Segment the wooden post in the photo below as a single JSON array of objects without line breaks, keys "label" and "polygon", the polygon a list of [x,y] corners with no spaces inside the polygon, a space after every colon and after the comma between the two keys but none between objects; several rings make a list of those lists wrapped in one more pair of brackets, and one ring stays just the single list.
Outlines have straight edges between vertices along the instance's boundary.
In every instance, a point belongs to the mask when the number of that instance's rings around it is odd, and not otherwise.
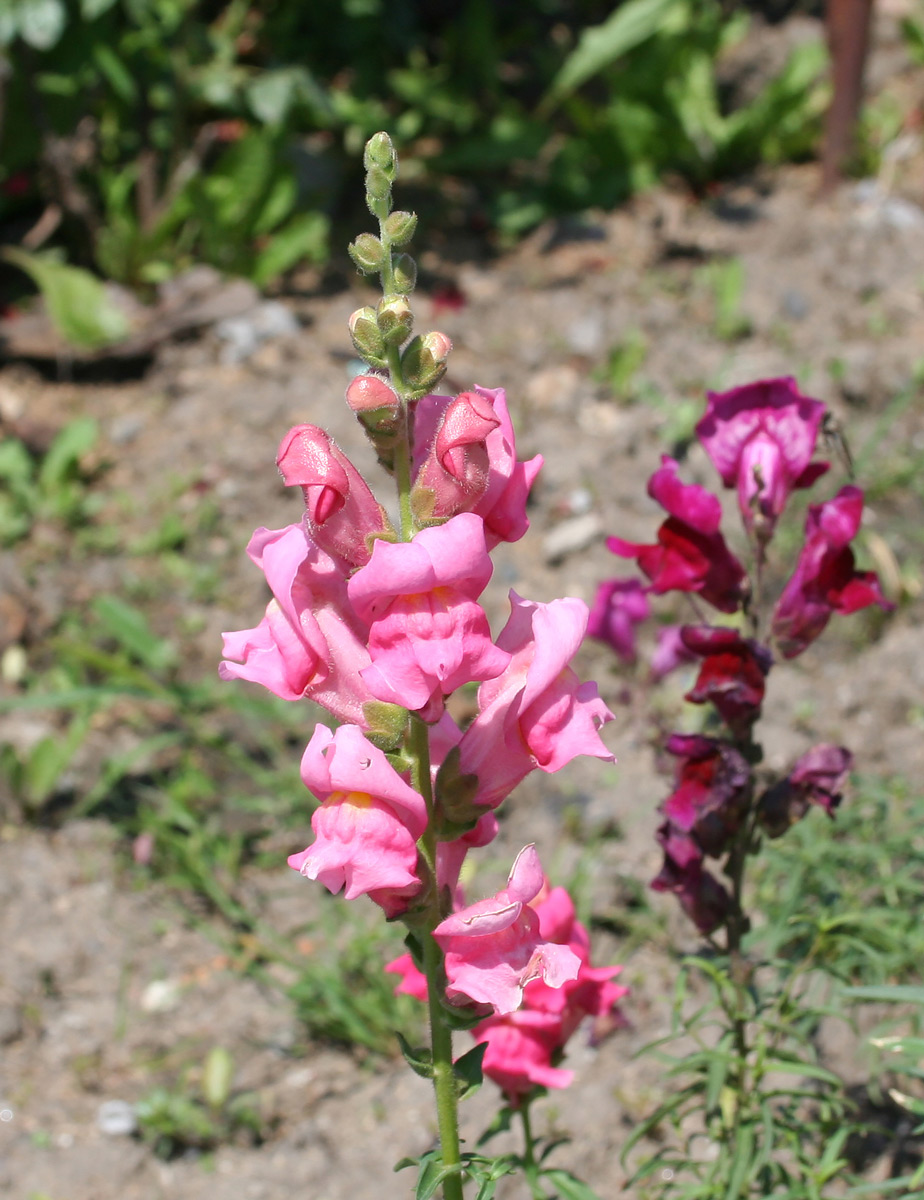
[{"label": "wooden post", "polygon": [[822,156],[822,192],[829,192],[841,181],[844,167],[854,146],[855,129],[862,101],[864,68],[868,50],[873,0],[827,0],[826,25],[832,67],[833,97],[825,122]]}]

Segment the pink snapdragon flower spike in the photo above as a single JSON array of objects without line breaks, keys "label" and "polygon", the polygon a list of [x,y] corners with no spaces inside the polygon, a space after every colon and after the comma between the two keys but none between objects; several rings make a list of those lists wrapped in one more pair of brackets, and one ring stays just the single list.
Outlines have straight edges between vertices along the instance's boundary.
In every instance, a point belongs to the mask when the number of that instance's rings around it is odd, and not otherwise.
[{"label": "pink snapdragon flower spike", "polygon": [[822,632],[834,612],[847,615],[876,603],[886,611],[893,607],[882,594],[878,578],[875,572],[856,572],[854,554],[849,544],[860,528],[863,505],[863,493],[859,488],[849,485],[842,488],[832,500],[810,507],[807,515],[805,542],[795,569],[775,608],[772,619],[772,634],[784,658],[792,658],[803,652]]},{"label": "pink snapdragon flower spike", "polygon": [[[528,495],[543,462],[541,454],[525,462],[517,462],[515,438],[504,389],[491,389],[476,387],[472,393],[464,393],[454,401],[449,397],[434,395],[424,397],[416,406],[414,460],[419,475],[415,485],[433,486],[433,468],[429,463],[435,456],[447,473],[461,476],[475,466],[474,448],[467,453],[472,456],[464,465],[457,449],[452,462],[440,458],[433,448],[439,439],[449,440],[444,433],[448,408],[464,399],[464,404],[470,411],[471,433],[479,421],[484,431],[483,444],[488,466],[486,486],[469,490],[464,500],[457,494],[460,507],[474,512],[484,519],[487,548],[491,551],[500,541],[515,542],[524,535],[529,525],[525,510]],[[485,428],[490,420],[492,429]]]},{"label": "pink snapdragon flower spike", "polygon": [[661,467],[649,480],[648,493],[670,514],[658,531],[658,541],[653,546],[633,543],[611,536],[607,541],[608,548],[618,556],[636,559],[640,568],[651,581],[651,591],[660,594],[674,590],[697,593],[723,613],[737,612],[745,593],[746,577],[743,567],[728,548],[720,531],[721,505],[717,497],[698,485],[685,485],[678,479],[678,462],[665,455]]},{"label": "pink snapdragon flower spike", "polygon": [[763,543],[768,542],[792,490],[811,486],[831,465],[826,462],[811,463],[826,405],[801,394],[793,377],[781,377],[747,384],[723,393],[709,392],[707,411],[696,427],[696,433],[727,487],[737,487],[740,508],[745,527]]},{"label": "pink snapdragon flower spike", "polygon": [[369,625],[368,643],[372,662],[361,674],[375,697],[418,712],[426,721],[437,721],[443,713],[443,697],[466,682],[487,680],[501,674],[511,658],[507,651],[493,644],[486,616],[476,601],[492,574],[492,565],[486,549],[481,518],[463,512],[440,526],[424,529],[409,543],[376,542],[369,563],[349,578],[348,595],[359,617]]},{"label": "pink snapdragon flower spike", "polygon": [[735,629],[707,626],[683,626],[681,635],[684,645],[704,661],[694,686],[685,696],[692,703],[712,703],[719,714],[736,736],[743,735],[759,716],[765,692],[765,680],[772,664],[772,658],[766,647],[753,639],[744,639]]},{"label": "pink snapdragon flower spike", "polygon": [[642,585],[637,579],[614,579],[602,583],[598,588],[588,621],[587,634],[609,645],[623,662],[630,664],[635,662],[637,656],[635,628],[650,617],[650,605]]},{"label": "pink snapdragon flower spike", "polygon": [[342,720],[364,725],[363,705],[374,698],[359,673],[372,662],[366,647],[366,631],[347,601],[346,579],[336,561],[316,544],[300,524],[279,530],[257,529],[246,551],[263,573],[274,596],[257,628],[223,634],[225,660],[218,667],[222,680],[238,678],[259,683],[283,699],[296,700],[307,695]]},{"label": "pink snapdragon flower spike", "polygon": [[510,591],[511,615],[496,644],[511,656],[504,673],[481,685],[478,694],[479,713],[459,742],[461,771],[479,778],[475,802],[494,808],[536,767],[550,774],[560,769],[578,755],[585,754],[611,762],[616,760],[599,737],[599,727],[614,717],[601,700],[595,683],[581,683],[568,664],[582,642],[589,613],[582,601],[568,597],[545,604],[529,602]]},{"label": "pink snapdragon flower spike", "polygon": [[[491,404],[476,392],[464,392],[449,402],[443,411],[425,457],[418,470],[411,494],[411,506],[419,521],[426,523],[444,520],[463,511],[472,511],[487,489],[490,478],[490,465],[486,439],[501,424]],[[427,397],[419,403],[414,425],[428,425],[426,417],[434,412],[434,406],[420,416],[420,405],[443,398]]]},{"label": "pink snapdragon flower spike", "polygon": [[426,801],[397,774],[382,751],[371,744],[356,726],[342,725],[333,734],[326,726],[317,725],[300,764],[303,782],[321,803],[311,819],[316,839],[307,849],[287,859],[290,866],[308,878],[317,879],[334,894],[344,888],[346,900],[368,893],[376,901],[383,895],[387,912],[393,905],[396,891],[404,898],[420,890],[421,882],[417,873],[417,842],[427,825]]},{"label": "pink snapdragon flower spike", "polygon": [[521,1003],[524,987],[533,979],[543,979],[550,987],[558,987],[578,975],[581,960],[569,947],[541,941],[539,917],[529,903],[542,890],[544,879],[535,846],[529,845],[519,853],[508,878],[507,886],[492,897],[455,912],[436,927],[433,936],[445,954],[448,1000],[463,1004],[469,1002],[489,1008],[501,1015],[515,1011]]},{"label": "pink snapdragon flower spike", "polygon": [[326,432],[309,423],[292,428],[282,440],[276,461],[286,486],[301,486],[306,504],[305,520],[315,541],[349,568],[365,564],[370,558],[372,542],[378,537],[394,538],[394,532],[386,515],[358,470]]}]

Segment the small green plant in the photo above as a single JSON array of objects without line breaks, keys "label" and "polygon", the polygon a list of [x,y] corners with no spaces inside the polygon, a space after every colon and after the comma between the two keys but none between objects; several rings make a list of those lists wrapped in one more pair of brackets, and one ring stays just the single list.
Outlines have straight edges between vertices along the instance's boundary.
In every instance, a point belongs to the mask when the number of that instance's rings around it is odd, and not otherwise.
[{"label": "small green plant", "polygon": [[621,404],[629,404],[638,399],[641,389],[639,373],[646,360],[648,352],[648,341],[639,329],[629,329],[620,342],[612,347],[606,362],[596,373],[596,377],[609,388],[615,400]]},{"label": "small green plant", "polygon": [[70,422],[57,434],[45,455],[38,459],[19,438],[9,437],[0,444],[0,545],[12,545],[28,535],[37,520],[59,521],[70,529],[87,522],[97,508],[97,500],[87,489],[95,470],[86,466],[98,440],[98,427],[92,418],[82,417]]},{"label": "small green plant", "polygon": [[700,269],[699,278],[710,296],[712,311],[713,328],[716,336],[723,341],[735,341],[750,335],[751,323],[742,310],[742,302],[745,285],[745,275],[743,263],[737,258],[715,259]]},{"label": "small green plant", "polygon": [[234,1093],[232,1089],[234,1069],[233,1060],[226,1048],[215,1046],[209,1053],[203,1066],[199,1085],[174,1089],[159,1086],[141,1099],[134,1109],[140,1134],[160,1158],[170,1159],[188,1150],[209,1150],[242,1134],[252,1142],[262,1141],[262,1123],[254,1095],[247,1093]]}]

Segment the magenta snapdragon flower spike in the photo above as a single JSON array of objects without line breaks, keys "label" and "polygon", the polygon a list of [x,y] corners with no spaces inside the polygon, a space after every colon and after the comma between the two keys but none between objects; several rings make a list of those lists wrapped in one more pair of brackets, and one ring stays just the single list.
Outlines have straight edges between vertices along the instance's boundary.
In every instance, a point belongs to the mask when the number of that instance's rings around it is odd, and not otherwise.
[{"label": "magenta snapdragon flower spike", "polygon": [[706,413],[696,426],[696,434],[728,488],[736,486],[743,523],[762,542],[768,542],[792,490],[811,486],[831,465],[826,462],[811,463],[826,405],[801,394],[793,377],[780,377],[747,384],[723,393],[709,392]]},{"label": "magenta snapdragon flower spike", "polygon": [[369,562],[349,579],[348,594],[355,611],[369,626],[368,642],[372,663],[361,672],[364,680],[375,697],[420,713],[424,720],[437,721],[443,712],[443,698],[462,684],[498,677],[510,661],[510,654],[492,642],[488,619],[477,601],[493,570],[485,545],[483,523],[475,514],[463,513],[438,526],[421,530],[409,543],[376,542]]},{"label": "magenta snapdragon flower spike", "polygon": [[650,478],[648,492],[669,513],[668,519],[660,526],[655,545],[633,543],[617,537],[607,538],[607,546],[612,552],[623,557],[636,559],[640,568],[651,581],[651,591],[660,594],[673,590],[697,593],[721,612],[732,613],[737,611],[745,594],[746,572],[728,547],[720,531],[722,512],[718,498],[698,485],[685,485],[678,478],[678,463],[664,454],[661,468]]},{"label": "magenta snapdragon flower spike", "polygon": [[495,808],[523,778],[535,768],[554,773],[578,755],[588,755],[612,762],[616,760],[599,737],[599,727],[614,717],[601,700],[595,683],[581,683],[569,665],[585,634],[588,612],[582,601],[568,597],[545,604],[529,602],[510,591],[511,615],[496,644],[511,656],[504,672],[481,686],[478,693],[479,713],[459,741],[461,771],[479,779],[475,802]]},{"label": "magenta snapdragon flower spike", "polygon": [[859,488],[849,485],[842,488],[832,500],[810,507],[806,518],[805,541],[795,569],[775,608],[772,619],[772,634],[783,656],[790,659],[803,652],[822,632],[834,612],[849,615],[875,603],[885,610],[894,607],[884,598],[876,573],[856,571],[854,554],[849,544],[859,530],[863,506],[863,493]]},{"label": "magenta snapdragon flower spike", "polygon": [[218,670],[222,679],[238,678],[257,682],[287,701],[308,696],[342,720],[364,725],[364,704],[375,699],[359,673],[371,664],[365,627],[348,603],[345,576],[335,560],[317,545],[300,524],[279,530],[257,529],[246,550],[251,558],[263,571],[273,596],[257,628],[223,634],[225,657]]},{"label": "magenta snapdragon flower spike", "polygon": [[637,579],[612,579],[599,585],[588,619],[587,635],[608,644],[622,661],[630,664],[635,662],[637,655],[635,628],[650,617],[651,609],[644,587]]},{"label": "magenta snapdragon flower spike", "polygon": [[502,1015],[515,1011],[521,1003],[524,987],[533,979],[544,979],[552,988],[578,976],[581,961],[569,947],[541,940],[539,917],[529,904],[540,892],[545,882],[535,846],[529,845],[520,851],[513,865],[506,886],[492,897],[454,912],[434,929],[433,937],[444,951],[448,999],[461,1004],[472,1003],[486,1007]]},{"label": "magenta snapdragon flower spike", "polygon": [[306,850],[287,859],[290,866],[308,878],[317,879],[334,894],[344,888],[346,899],[396,890],[412,895],[422,887],[417,871],[417,841],[428,823],[424,799],[397,774],[382,751],[370,743],[356,726],[343,725],[333,733],[323,725],[317,725],[300,764],[304,784],[322,802],[311,819],[316,839]]}]

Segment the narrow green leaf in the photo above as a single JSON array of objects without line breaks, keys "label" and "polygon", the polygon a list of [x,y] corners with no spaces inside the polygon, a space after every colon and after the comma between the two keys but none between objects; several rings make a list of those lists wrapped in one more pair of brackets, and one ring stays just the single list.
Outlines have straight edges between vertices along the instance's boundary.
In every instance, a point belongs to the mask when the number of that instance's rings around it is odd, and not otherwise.
[{"label": "narrow green leaf", "polygon": [[598,1194],[582,1181],[563,1169],[552,1168],[541,1172],[541,1177],[549,1181],[558,1191],[562,1200],[600,1200]]},{"label": "narrow green leaf", "polygon": [[106,632],[116,640],[122,648],[151,670],[158,671],[170,665],[175,660],[175,652],[170,643],[156,636],[151,629],[144,614],[115,595],[100,595],[93,600],[93,610],[105,628]]},{"label": "narrow green leaf", "polygon": [[725,1193],[725,1200],[738,1200],[742,1196],[743,1186],[749,1176],[753,1162],[754,1138],[754,1128],[750,1124],[739,1128],[728,1180],[728,1186]]}]

